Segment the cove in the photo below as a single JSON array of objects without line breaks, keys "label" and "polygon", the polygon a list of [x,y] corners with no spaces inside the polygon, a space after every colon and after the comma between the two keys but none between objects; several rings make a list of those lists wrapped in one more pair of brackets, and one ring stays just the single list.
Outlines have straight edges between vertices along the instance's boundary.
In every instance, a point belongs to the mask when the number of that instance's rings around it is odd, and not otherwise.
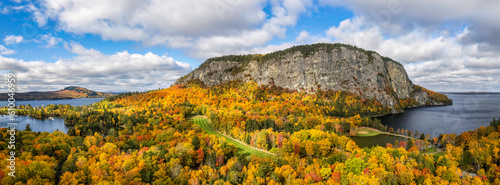
[{"label": "cove", "polygon": [[[70,127],[66,126],[64,123],[64,118],[42,119],[38,119],[28,116],[20,116],[18,115],[14,122],[18,123],[16,129],[20,130],[24,130],[27,124],[30,124],[31,130],[35,132],[53,132],[58,130],[67,133]],[[89,105],[98,102],[104,99],[102,98],[80,98],[78,99],[50,100],[37,100],[27,101],[16,101],[16,106],[23,105],[30,105],[34,107],[42,106],[46,106],[52,104],[58,105],[59,104],[77,106]],[[4,115],[0,115],[0,127],[4,128],[8,127],[7,123],[10,123],[8,116]],[[9,103],[6,101],[0,101],[0,107],[6,106]]]},{"label": "cove", "polygon": [[[27,124],[30,124],[30,127],[32,131],[37,132],[49,132],[51,133],[58,130],[66,134],[69,129],[69,127],[64,124],[64,120],[63,118],[43,119],[38,119],[28,116],[17,116],[15,121],[14,122],[18,123],[16,127],[16,129],[20,130],[24,130]],[[6,124],[12,122],[10,121],[9,120],[9,116],[5,115],[0,115],[0,127],[5,128],[9,126]]]}]

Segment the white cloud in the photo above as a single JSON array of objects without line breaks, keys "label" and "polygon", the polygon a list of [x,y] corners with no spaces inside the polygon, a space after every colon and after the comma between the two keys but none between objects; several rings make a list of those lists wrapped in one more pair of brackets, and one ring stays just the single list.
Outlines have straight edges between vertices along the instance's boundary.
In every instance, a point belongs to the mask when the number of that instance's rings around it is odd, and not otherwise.
[{"label": "white cloud", "polygon": [[311,35],[309,32],[305,31],[301,31],[297,37],[296,36],[295,43],[293,44],[300,45],[306,44],[323,43],[331,43],[332,41],[331,39],[323,36],[317,35]]},{"label": "white cloud", "polygon": [[4,40],[4,43],[7,45],[16,44],[22,42],[24,40],[23,36],[19,35],[20,36],[10,35],[8,36],[6,36]]},{"label": "white cloud", "polygon": [[14,54],[17,53],[13,50],[9,49],[2,45],[0,45],[0,55],[7,55]]},{"label": "white cloud", "polygon": [[[35,5],[30,4],[22,6],[22,10],[31,12],[35,21],[41,26],[45,26],[49,20],[54,21],[59,29],[66,32],[78,34],[93,34],[101,36],[104,40],[123,41],[137,41],[146,46],[155,46],[159,45],[183,51],[192,57],[203,58],[229,54],[266,53],[300,44],[332,41],[353,44],[359,47],[377,51],[382,55],[394,58],[405,65],[412,80],[423,85],[450,84],[442,88],[465,88],[473,80],[478,83],[492,84],[500,88],[500,84],[488,80],[497,79],[500,47],[500,12],[496,10],[500,5],[500,1],[487,1],[445,0],[437,2],[429,0],[415,1],[383,0],[379,1],[359,0],[346,1],[334,0],[197,0],[187,1],[167,0],[163,1],[149,0],[131,0],[118,3],[110,1],[88,0],[43,0]],[[319,35],[313,35],[306,30],[302,30],[294,41],[268,45],[277,38],[284,38],[289,28],[294,27],[301,15],[316,7],[318,2],[320,6],[341,6],[353,11],[355,17],[346,20]],[[83,56],[100,56],[100,52],[74,45],[67,48],[80,56],[71,59],[76,60]],[[47,47],[53,47],[61,41],[49,35],[45,40]],[[266,13],[263,9],[267,5],[271,13]],[[456,86],[460,82],[463,86]]]},{"label": "white cloud", "polygon": [[[58,22],[63,30],[80,34],[87,33],[92,33],[100,35],[105,39],[116,40],[124,40],[147,41],[151,39],[151,35],[172,36],[205,36],[217,34],[226,34],[233,30],[254,28],[260,24],[265,20],[265,14],[262,10],[263,0],[236,1],[232,0],[211,0],[177,1],[173,0],[163,1],[148,1],[136,0],[117,3],[113,1],[104,1],[94,0],[84,1],[70,0],[66,1],[44,0],[42,4],[45,10],[45,14]],[[227,5],[222,9],[217,9],[218,5]]]},{"label": "white cloud", "polygon": [[[390,57],[404,64],[407,71],[410,77],[414,83],[425,86],[437,91],[500,91],[500,53],[485,49],[484,44],[464,44],[460,42],[461,38],[470,32],[468,28],[463,29],[461,33],[455,35],[443,36],[431,36],[421,29],[416,29],[407,33],[392,37],[384,37],[381,26],[377,24],[372,24],[363,17],[358,17],[342,21],[338,26],[333,26],[325,32],[326,37],[337,42],[352,44],[362,48],[376,51],[383,56]],[[300,34],[299,37],[319,37],[304,34]],[[480,86],[477,84],[485,84]]]},{"label": "white cloud", "polygon": [[[3,14],[16,13],[19,11],[23,11],[28,12],[32,14],[32,19],[41,27],[45,26],[47,22],[47,17],[40,9],[30,2],[26,4],[14,5],[16,6],[10,5],[5,6],[0,9],[0,13]],[[14,1],[17,3],[21,3],[23,1],[16,1],[18,0]]]},{"label": "white cloud", "polygon": [[440,36],[434,37],[427,34],[424,31],[417,29],[411,32],[395,37],[386,38],[385,39],[380,27],[375,24],[371,24],[362,17],[356,17],[356,18],[344,20],[338,26],[334,26],[326,31],[326,35],[335,39],[336,41],[355,45],[362,48],[376,51],[383,55],[388,56],[397,60],[402,63],[412,63],[439,58],[452,57],[459,57],[461,50],[461,45],[455,37],[448,37]]},{"label": "white cloud", "polygon": [[42,35],[40,39],[40,40],[45,42],[46,44],[45,48],[51,48],[58,44],[59,43],[63,41],[61,38],[53,37],[53,36],[49,34],[47,35]]},{"label": "white cloud", "polygon": [[[248,51],[255,47],[263,47],[275,37],[284,37],[288,27],[293,27],[302,13],[306,12],[309,7],[313,6],[313,0],[287,0],[283,1],[253,0],[207,0],[179,1],[175,0],[159,1],[150,0],[146,1],[136,0],[117,3],[112,1],[91,0],[87,1],[69,0],[65,1],[51,0],[45,0],[40,3],[40,8],[30,10],[35,13],[41,10],[44,14],[35,20],[43,25],[47,23],[41,18],[48,18],[56,21],[62,30],[78,34],[84,34],[89,33],[99,35],[105,40],[121,41],[126,40],[142,42],[146,46],[162,45],[171,48],[180,49],[197,58],[206,58],[224,54],[233,54],[237,51]],[[267,15],[263,9],[267,2],[271,4],[271,15]]]},{"label": "white cloud", "polygon": [[495,46],[499,46],[500,42],[498,35],[500,31],[500,11],[497,11],[500,6],[500,1],[481,0],[477,1],[461,0],[442,0],[438,1],[430,0],[409,1],[395,0],[380,0],[376,1],[366,0],[353,0],[349,1],[335,0],[319,0],[320,4],[332,6],[339,6],[347,8],[353,11],[355,15],[365,17],[367,21],[383,27],[384,34],[395,35],[408,33],[418,28],[429,33],[445,30],[451,32],[467,25],[471,32],[460,41],[468,43],[481,42],[488,43]]},{"label": "white cloud", "polygon": [[47,16],[43,14],[43,12],[38,8],[34,5],[33,4],[29,4],[25,6],[25,9],[33,14],[33,18],[41,27],[46,25],[47,23]]},{"label": "white cloud", "polygon": [[93,49],[88,49],[77,43],[70,43],[68,49],[78,56],[67,59],[62,59],[54,63],[39,61],[27,61],[4,57],[0,56],[0,70],[10,70],[15,73],[20,85],[19,91],[44,90],[57,90],[70,85],[74,85],[86,87],[93,90],[104,91],[114,90],[117,91],[124,91],[137,90],[141,91],[159,88],[165,88],[172,84],[176,79],[190,71],[191,67],[189,64],[177,61],[170,57],[157,55],[152,53],[140,54],[131,54],[126,51],[118,52],[112,55],[107,55]]},{"label": "white cloud", "polygon": [[206,37],[200,37],[196,39],[191,47],[186,48],[189,55],[199,58],[204,58],[232,54],[244,54],[255,53],[261,51],[268,51],[273,52],[268,48],[276,48],[285,49],[280,46],[290,45],[290,43],[284,43],[279,46],[272,45],[268,46],[267,43],[276,37],[284,38],[286,33],[287,27],[293,27],[297,22],[300,15],[313,5],[311,0],[286,0],[284,1],[272,1],[272,17],[270,18],[259,28],[247,31],[248,30],[243,30],[234,34],[226,35],[217,35]]}]

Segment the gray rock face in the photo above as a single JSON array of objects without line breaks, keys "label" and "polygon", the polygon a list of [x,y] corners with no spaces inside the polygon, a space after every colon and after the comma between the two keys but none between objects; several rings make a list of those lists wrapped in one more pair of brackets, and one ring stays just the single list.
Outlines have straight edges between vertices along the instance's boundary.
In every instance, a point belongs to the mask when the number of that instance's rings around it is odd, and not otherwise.
[{"label": "gray rock face", "polygon": [[[273,59],[262,61],[253,60],[248,62],[224,61],[213,61],[193,71],[187,75],[177,80],[175,84],[186,84],[189,80],[198,79],[202,81],[207,85],[211,86],[234,80],[248,81],[252,80],[259,84],[268,84],[273,81],[275,85],[294,90],[303,91],[317,90],[319,86],[323,90],[331,89],[336,91],[345,90],[356,94],[364,98],[376,99],[383,104],[392,107],[399,103],[399,99],[415,99],[421,107],[429,100],[427,93],[423,91],[416,91],[414,85],[408,76],[403,66],[391,59],[385,58],[374,52],[366,52],[362,50],[343,47],[329,51],[324,49],[317,50],[305,57],[300,51],[286,53],[284,56]],[[233,69],[241,69],[235,73]],[[401,111],[393,109],[394,112]]]}]

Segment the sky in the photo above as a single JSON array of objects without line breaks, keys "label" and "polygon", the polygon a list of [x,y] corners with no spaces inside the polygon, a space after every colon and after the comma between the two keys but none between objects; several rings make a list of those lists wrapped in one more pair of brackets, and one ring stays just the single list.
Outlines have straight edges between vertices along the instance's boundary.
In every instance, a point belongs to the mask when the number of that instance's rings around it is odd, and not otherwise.
[{"label": "sky", "polygon": [[[438,92],[466,92],[471,91],[500,92],[500,1],[490,0],[418,0],[271,0],[37,0],[0,0],[0,75],[7,77],[6,73],[14,73],[17,79],[16,83],[18,92],[57,90],[74,85],[105,92],[140,91],[169,87],[178,78],[192,71],[208,58],[222,55],[267,53],[288,48],[295,45],[318,43],[346,43],[377,52],[403,64],[410,78],[414,83]],[[0,84],[0,92],[7,92],[7,82]]]}]

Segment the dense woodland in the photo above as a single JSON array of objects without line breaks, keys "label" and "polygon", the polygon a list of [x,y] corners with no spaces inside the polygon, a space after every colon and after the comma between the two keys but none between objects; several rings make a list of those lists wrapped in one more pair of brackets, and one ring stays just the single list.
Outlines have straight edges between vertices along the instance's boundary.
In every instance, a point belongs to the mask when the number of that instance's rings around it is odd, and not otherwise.
[{"label": "dense woodland", "polygon": [[[314,94],[293,91],[270,85],[259,86],[252,82],[231,82],[212,87],[206,87],[198,80],[184,85],[178,85],[165,89],[141,93],[131,93],[108,98],[91,106],[74,107],[66,105],[50,105],[46,107],[21,106],[17,113],[41,118],[51,116],[64,117],[72,129],[66,134],[57,131],[53,133],[25,131],[17,131],[16,158],[16,178],[9,177],[7,168],[0,169],[0,183],[5,184],[499,184],[500,162],[500,120],[493,120],[489,126],[463,133],[445,134],[432,138],[424,133],[388,128],[370,116],[385,114],[392,111],[375,100],[364,99],[349,92],[319,91]],[[360,148],[349,137],[359,126],[366,126],[393,133],[408,135],[415,138],[404,142],[389,144],[383,147]],[[254,147],[270,151],[275,157],[263,158],[239,153],[236,146],[217,136],[208,134],[189,119],[196,115],[204,115],[210,120],[217,131]],[[8,148],[6,142],[10,136],[5,128],[0,130],[0,166],[7,166]],[[399,100],[402,108],[412,106],[416,100]],[[437,152],[427,152],[427,146],[440,146]]]}]

